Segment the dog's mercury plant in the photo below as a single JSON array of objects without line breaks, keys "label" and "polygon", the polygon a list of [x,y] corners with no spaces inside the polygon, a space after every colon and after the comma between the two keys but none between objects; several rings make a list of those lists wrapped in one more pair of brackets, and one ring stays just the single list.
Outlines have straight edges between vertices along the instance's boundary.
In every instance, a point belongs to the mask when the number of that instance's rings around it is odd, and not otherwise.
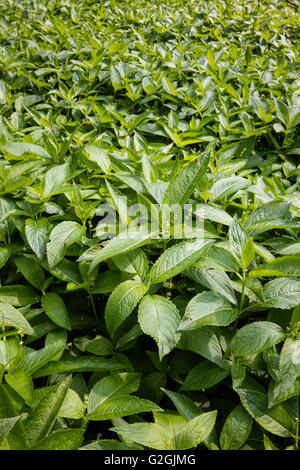
[{"label": "dog's mercury plant", "polygon": [[296,1],[200,0],[97,1],[91,0],[0,0],[0,378],[0,450],[145,450],[180,450],[299,449],[300,350],[300,137],[300,19]]}]

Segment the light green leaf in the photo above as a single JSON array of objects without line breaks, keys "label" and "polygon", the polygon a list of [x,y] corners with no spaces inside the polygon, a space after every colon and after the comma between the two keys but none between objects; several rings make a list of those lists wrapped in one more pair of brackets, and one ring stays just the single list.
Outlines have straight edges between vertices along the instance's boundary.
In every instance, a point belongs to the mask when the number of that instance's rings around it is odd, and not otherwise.
[{"label": "light green leaf", "polygon": [[222,450],[236,450],[240,449],[247,440],[251,431],[252,425],[252,419],[248,412],[245,410],[241,404],[238,404],[229,415],[226,420],[221,433],[220,438],[220,444]]},{"label": "light green leaf", "polygon": [[198,261],[200,257],[205,255],[213,243],[212,241],[202,240],[193,240],[179,243],[167,249],[157,260],[151,270],[149,275],[152,283],[158,283],[173,277],[182,272],[190,266]]},{"label": "light green leaf", "polygon": [[157,295],[147,295],[142,300],[139,307],[138,318],[139,323],[143,331],[154,339],[158,346],[160,360],[174,348],[180,339],[180,335],[177,331],[180,320],[180,315],[175,305],[169,300],[164,297]]},{"label": "light green leaf", "polygon": [[62,328],[67,328],[65,329],[71,330],[71,326],[67,309],[64,303],[62,298],[54,292],[44,294],[41,298],[41,304],[44,311],[49,318],[56,324]]},{"label": "light green leaf", "polygon": [[147,287],[139,282],[128,280],[118,285],[108,299],[105,310],[105,322],[110,335],[113,336],[117,330],[124,321],[132,312],[140,300],[147,291]]},{"label": "light green leaf", "polygon": [[29,416],[25,419],[24,424],[27,447],[30,447],[43,438],[50,432],[55,422],[71,381],[71,377],[67,377],[57,385],[39,401],[38,405],[33,409]]},{"label": "light green leaf", "polygon": [[33,285],[36,289],[42,290],[45,283],[45,276],[43,270],[38,263],[34,260],[30,258],[23,256],[18,256],[13,258],[18,269],[29,283]]},{"label": "light green leaf", "polygon": [[200,390],[204,390],[213,386],[221,381],[229,375],[230,371],[227,369],[221,368],[217,365],[209,361],[203,360],[191,369],[186,378],[183,384],[180,389],[181,391]]},{"label": "light green leaf", "polygon": [[84,228],[79,224],[75,222],[71,221],[65,221],[58,224],[51,232],[50,236],[50,240],[47,244],[47,257],[50,268],[52,268],[58,264],[64,257],[67,249],[71,244],[79,242],[84,234]]},{"label": "light green leaf", "polygon": [[9,304],[16,307],[22,307],[30,304],[36,304],[39,300],[39,296],[29,287],[21,285],[8,285],[0,287],[0,302],[4,303]]},{"label": "light green leaf", "polygon": [[263,277],[268,276],[266,277],[278,276],[276,277],[293,276],[300,277],[300,256],[282,256],[271,261],[267,263],[262,264],[253,269],[249,274],[250,277]]},{"label": "light green leaf", "polygon": [[274,308],[287,309],[293,308],[298,306],[300,302],[300,279],[296,279],[291,277],[283,277],[271,281],[264,285],[263,292],[264,301],[264,305],[270,307]]},{"label": "light green leaf", "polygon": [[13,327],[17,329],[22,331],[23,334],[28,334],[30,335],[34,333],[33,329],[30,325],[26,319],[19,311],[20,310],[15,309],[12,305],[4,303],[0,303],[0,320],[1,324],[5,327]]},{"label": "light green leaf", "polygon": [[285,336],[284,330],[278,325],[274,323],[265,321],[257,321],[244,326],[239,330],[237,332],[233,338],[231,344],[231,350],[233,355],[238,356],[249,356],[266,350],[283,340]]},{"label": "light green leaf", "polygon": [[192,330],[207,325],[226,326],[233,322],[237,318],[238,312],[238,308],[233,308],[231,303],[223,297],[215,292],[209,291],[211,292],[203,292],[195,296],[188,304],[186,308],[185,313],[179,325],[179,330]]},{"label": "light green leaf", "polygon": [[210,154],[206,153],[198,159],[182,167],[178,174],[171,180],[168,187],[166,191],[162,202],[169,205],[176,204],[183,205],[189,198],[199,184],[206,171],[209,161],[209,155]]},{"label": "light green leaf", "polygon": [[48,239],[49,229],[49,223],[47,219],[43,217],[37,220],[30,219],[26,219],[25,224],[25,233],[27,241],[29,245],[37,256],[40,261],[43,257],[45,252]]},{"label": "light green leaf", "polygon": [[30,447],[30,450],[34,450],[38,451],[45,450],[49,451],[52,450],[66,451],[71,450],[78,450],[82,443],[84,433],[84,429],[60,429],[55,431],[54,431],[48,436],[40,440]]}]

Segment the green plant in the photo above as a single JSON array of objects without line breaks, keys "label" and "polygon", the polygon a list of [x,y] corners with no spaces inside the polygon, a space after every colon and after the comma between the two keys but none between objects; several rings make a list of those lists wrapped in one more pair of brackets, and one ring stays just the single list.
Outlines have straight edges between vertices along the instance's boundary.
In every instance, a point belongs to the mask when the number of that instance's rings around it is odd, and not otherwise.
[{"label": "green plant", "polygon": [[135,1],[134,10],[130,2],[61,1],[0,0],[2,15],[0,33],[0,275],[0,449],[193,449],[299,449],[300,311],[300,263],[299,126],[300,122],[299,73],[299,11],[282,1],[271,0],[267,6],[255,1]]}]

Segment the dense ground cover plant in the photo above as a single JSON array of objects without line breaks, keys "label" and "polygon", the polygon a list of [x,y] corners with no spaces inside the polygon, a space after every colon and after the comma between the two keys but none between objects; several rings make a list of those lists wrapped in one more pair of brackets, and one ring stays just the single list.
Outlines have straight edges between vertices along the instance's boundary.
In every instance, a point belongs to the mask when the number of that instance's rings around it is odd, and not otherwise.
[{"label": "dense ground cover plant", "polygon": [[[126,2],[1,0],[0,41],[0,278],[0,449],[193,449],[297,449],[299,440],[300,348],[300,219],[299,166],[300,144],[299,11],[284,1],[144,1]],[[190,211],[191,229],[180,233],[181,224],[172,213],[166,226],[163,209],[175,204]],[[105,232],[103,205],[115,208],[116,215]],[[157,226],[153,234],[139,210],[142,206]],[[127,225],[131,236],[121,237]]]}]

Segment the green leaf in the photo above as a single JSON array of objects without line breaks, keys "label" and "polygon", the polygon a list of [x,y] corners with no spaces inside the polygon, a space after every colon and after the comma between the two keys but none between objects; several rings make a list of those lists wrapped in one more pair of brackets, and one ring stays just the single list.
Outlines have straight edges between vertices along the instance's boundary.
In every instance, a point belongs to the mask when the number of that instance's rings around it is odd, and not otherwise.
[{"label": "green leaf", "polygon": [[105,359],[92,356],[81,356],[83,357],[78,357],[67,360],[56,362],[49,362],[49,364],[44,367],[39,368],[33,375],[34,378],[43,377],[49,375],[64,373],[87,372],[108,372],[110,371],[124,369],[124,364],[118,362],[114,360]]},{"label": "green leaf", "polygon": [[140,446],[134,445],[128,446],[121,442],[117,440],[111,439],[103,439],[96,441],[86,445],[80,448],[79,450],[110,450],[108,451],[115,450],[119,451],[126,450],[142,450],[144,449]]},{"label": "green leaf", "polygon": [[237,318],[238,310],[237,308],[233,308],[230,302],[220,295],[213,291],[209,292],[203,292],[195,296],[188,304],[186,308],[185,313],[179,325],[179,330],[192,330],[207,325],[226,326],[233,322]]},{"label": "green leaf", "polygon": [[0,444],[2,443],[4,439],[8,436],[10,432],[14,427],[17,422],[22,418],[22,414],[18,416],[7,418],[0,418]]},{"label": "green leaf", "polygon": [[118,285],[108,299],[105,310],[105,318],[106,326],[111,337],[115,334],[116,331],[125,320],[132,312],[140,300],[147,291],[147,287],[139,282],[128,280]]},{"label": "green leaf", "polygon": [[102,405],[109,399],[123,395],[128,395],[138,390],[140,383],[141,375],[138,373],[133,373],[124,372],[120,373],[115,373],[100,380],[92,389],[89,395],[87,412],[92,414],[95,410],[99,414],[101,414]]},{"label": "green leaf", "polygon": [[268,409],[268,400],[266,394],[255,390],[243,389],[236,389],[239,395],[242,403],[247,412],[256,420],[258,424],[268,431],[276,435],[283,437],[291,437],[293,430],[293,425],[292,421],[284,407],[280,404],[274,406],[270,409]]},{"label": "green leaf", "polygon": [[88,352],[97,356],[108,356],[113,354],[113,347],[111,343],[108,339],[103,336],[98,335],[94,339],[90,339],[86,337],[80,337],[75,339],[74,342],[77,348],[84,352]]},{"label": "green leaf", "polygon": [[222,450],[236,450],[240,449],[247,440],[251,431],[252,425],[252,419],[248,412],[245,410],[241,404],[238,404],[229,415],[226,420],[221,433],[220,438],[220,444]]},{"label": "green leaf", "polygon": [[84,407],[82,400],[76,392],[70,388],[69,388],[64,399],[59,411],[58,416],[61,417],[72,419],[79,419],[83,418],[85,410]]},{"label": "green leaf", "polygon": [[247,179],[235,176],[230,176],[232,177],[221,178],[215,182],[210,190],[213,195],[211,198],[211,201],[216,201],[222,199],[231,195],[250,186],[251,182]]},{"label": "green leaf", "polygon": [[162,388],[164,392],[170,399],[172,401],[178,412],[188,420],[191,420],[197,416],[202,413],[202,410],[189,398],[183,394],[175,392]]},{"label": "green leaf", "polygon": [[238,356],[249,356],[266,350],[270,348],[283,340],[285,336],[284,330],[281,327],[274,323],[265,321],[258,321],[247,325],[238,330],[231,342],[231,350],[233,355]]},{"label": "green leaf", "polygon": [[282,256],[284,257],[277,258],[267,263],[262,264],[258,266],[249,273],[249,277],[268,277],[275,276],[279,277],[288,276],[293,276],[300,277],[300,256]]},{"label": "green leaf", "polygon": [[72,450],[78,450],[82,443],[83,439],[84,429],[62,429],[53,431],[50,435],[40,440],[30,447],[30,450],[48,450],[59,450],[63,451]]},{"label": "green leaf", "polygon": [[246,242],[243,247],[242,250],[242,265],[243,269],[247,269],[250,264],[253,260],[255,256],[255,249],[252,236]]},{"label": "green leaf", "polygon": [[169,449],[169,447],[166,447],[165,438],[163,431],[158,423],[136,423],[132,424],[128,424],[121,426],[117,426],[109,429],[119,434],[124,438],[122,439],[127,439],[131,441],[153,449],[164,450]]},{"label": "green leaf", "polygon": [[182,205],[186,202],[197,187],[200,183],[202,178],[206,172],[209,161],[209,155],[210,154],[206,153],[198,159],[182,167],[178,174],[171,180],[166,191],[162,202],[169,205],[176,204]]},{"label": "green leaf", "polygon": [[194,330],[182,331],[180,340],[176,347],[181,349],[191,351],[202,356],[218,365],[223,368],[224,366],[222,355],[222,350],[216,332],[212,328],[208,327],[204,327]]},{"label": "green leaf", "polygon": [[300,279],[297,279],[286,277],[273,280],[265,284],[263,291],[264,303],[265,306],[274,308],[287,309],[297,307],[300,302]]},{"label": "green leaf", "polygon": [[42,368],[50,361],[54,360],[60,352],[64,350],[66,346],[57,345],[59,346],[54,345],[48,346],[44,348],[36,350],[37,351],[28,349],[25,353],[17,363],[15,367],[17,371],[21,370],[29,375],[33,375],[37,371]]},{"label": "green leaf", "polygon": [[20,142],[12,142],[10,143],[2,146],[1,149],[2,150],[8,154],[13,156],[20,157],[24,155],[26,153],[31,153],[47,159],[51,157],[49,155],[41,146],[30,143]]},{"label": "green leaf", "polygon": [[218,383],[224,379],[229,375],[230,371],[227,369],[221,368],[217,365],[209,361],[204,360],[200,362],[190,370],[183,384],[180,389],[181,391],[196,390],[204,390],[213,386]]},{"label": "green leaf", "polygon": [[127,416],[143,412],[158,411],[162,411],[160,407],[154,403],[148,400],[142,399],[134,396],[128,395],[120,395],[115,397],[109,398],[93,411],[87,415],[87,419],[94,421],[105,420],[112,419],[118,417]]},{"label": "green leaf", "polygon": [[6,374],[5,377],[6,382],[10,385],[11,388],[23,398],[28,406],[31,406],[33,401],[33,393],[34,387],[33,382],[31,376],[27,373],[21,370],[16,370],[9,374]]},{"label": "green leaf", "polygon": [[25,224],[25,233],[27,241],[29,245],[37,256],[39,260],[43,260],[42,259],[45,253],[48,240],[49,228],[49,223],[47,219],[43,217],[37,220],[30,219],[26,219]]},{"label": "green leaf", "polygon": [[62,328],[67,328],[65,329],[71,330],[71,326],[67,309],[62,298],[56,293],[53,292],[44,294],[41,298],[41,304],[43,309],[46,314],[54,323]]},{"label": "green leaf", "polygon": [[180,320],[180,315],[175,305],[170,300],[158,295],[147,295],[142,300],[139,307],[138,316],[138,320],[142,330],[156,341],[159,349],[159,354],[160,360],[174,348],[180,339],[180,335],[177,331]]},{"label": "green leaf", "polygon": [[29,287],[21,285],[9,285],[5,286],[0,286],[0,302],[11,305],[16,307],[20,307],[25,306],[31,304],[36,304],[39,300],[39,296]]},{"label": "green leaf", "polygon": [[182,431],[175,437],[176,443],[176,449],[184,450],[196,447],[197,445],[205,440],[213,429],[216,419],[217,415],[217,411],[211,411],[197,416],[187,423]]},{"label": "green leaf", "polygon": [[118,256],[115,256],[113,260],[114,264],[121,270],[133,274],[137,274],[142,282],[145,281],[148,270],[148,260],[143,250],[138,248],[138,249],[128,252]]},{"label": "green leaf", "polygon": [[15,309],[12,305],[4,303],[0,303],[0,321],[3,327],[13,327],[19,330],[24,334],[25,333],[31,335],[34,331],[26,319],[19,311],[20,310]]},{"label": "green leaf", "polygon": [[24,424],[26,439],[26,444],[29,448],[42,438],[46,437],[51,430],[55,422],[71,381],[71,377],[67,377],[57,385],[39,401],[38,405],[34,408],[28,417],[24,420]]},{"label": "green leaf", "polygon": [[205,240],[196,240],[179,243],[166,250],[157,260],[151,270],[149,275],[152,283],[158,283],[173,277],[182,272],[197,261],[198,261],[200,257],[207,253],[213,242]]},{"label": "green leaf", "polygon": [[10,256],[11,252],[11,247],[6,247],[0,247],[0,269],[2,269],[4,267],[8,260]]},{"label": "green leaf", "polygon": [[45,282],[45,278],[44,273],[42,269],[38,263],[32,259],[24,256],[18,256],[13,258],[18,269],[29,283],[33,285],[36,289],[42,290],[44,286]]},{"label": "green leaf", "polygon": [[[98,266],[102,262],[114,256],[122,254],[139,247],[147,243],[150,239],[155,237],[157,234],[149,232],[147,229],[139,230],[127,230],[129,232],[121,233],[107,243],[104,248],[99,249],[96,253],[95,252],[90,260],[91,262],[89,270],[90,272]],[[78,261],[84,261],[87,257],[85,254],[80,257]]]},{"label": "green leaf", "polygon": [[45,175],[45,183],[43,197],[45,198],[58,193],[64,190],[65,184],[69,177],[69,163],[64,163],[64,164],[56,166],[48,170]]},{"label": "green leaf", "polygon": [[64,257],[66,253],[67,249],[71,244],[79,242],[84,234],[84,228],[79,224],[75,222],[71,221],[65,221],[60,223],[51,231],[50,236],[50,240],[47,244],[47,257],[50,269],[58,264]]}]

